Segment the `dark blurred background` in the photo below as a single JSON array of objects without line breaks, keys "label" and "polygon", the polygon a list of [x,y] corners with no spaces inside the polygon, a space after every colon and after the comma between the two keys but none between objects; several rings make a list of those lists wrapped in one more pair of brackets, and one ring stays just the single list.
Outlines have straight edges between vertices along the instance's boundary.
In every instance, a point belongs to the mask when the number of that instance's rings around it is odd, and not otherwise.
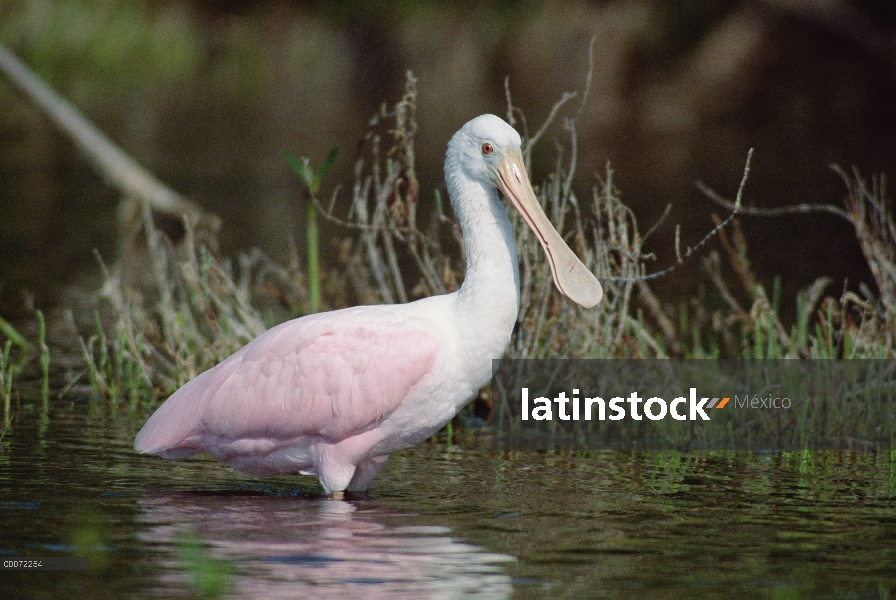
[{"label": "dark blurred background", "polygon": [[[442,185],[442,162],[448,137],[468,119],[487,111],[505,116],[504,79],[508,75],[515,104],[524,111],[532,132],[564,91],[583,90],[590,39],[596,35],[592,91],[579,123],[578,194],[585,199],[609,160],[615,171],[615,182],[645,231],[672,201],[675,207],[666,227],[650,241],[658,270],[673,261],[674,223],[682,224],[682,246],[693,244],[712,227],[711,214],[725,214],[694,188],[696,178],[731,198],[738,187],[748,147],[757,148],[745,202],[765,208],[803,203],[844,205],[845,186],[828,165],[856,166],[865,176],[896,172],[896,4],[890,0],[698,0],[680,3],[657,0],[459,1],[115,0],[0,0],[0,40],[135,158],[177,190],[223,217],[222,253],[258,245],[275,260],[286,260],[290,236],[302,247],[304,213],[302,187],[282,156],[285,149],[319,162],[334,145],[343,149],[324,186],[323,195],[352,184],[353,153],[379,105],[400,99],[408,68],[419,78],[417,168],[424,207]],[[52,124],[4,81],[0,79],[0,315],[26,316],[30,297],[40,308],[56,303],[60,288],[98,272],[92,249],[114,257],[117,196]],[[741,217],[753,265],[765,282],[780,276],[785,300],[823,274],[854,289],[873,283],[850,225],[830,214],[769,218]],[[701,269],[697,260],[657,283],[661,296],[676,302],[692,294]],[[552,138],[564,135],[559,122],[535,157],[533,180],[545,178],[554,161]],[[322,232],[324,261],[335,252],[327,240],[346,234],[327,225]]]}]

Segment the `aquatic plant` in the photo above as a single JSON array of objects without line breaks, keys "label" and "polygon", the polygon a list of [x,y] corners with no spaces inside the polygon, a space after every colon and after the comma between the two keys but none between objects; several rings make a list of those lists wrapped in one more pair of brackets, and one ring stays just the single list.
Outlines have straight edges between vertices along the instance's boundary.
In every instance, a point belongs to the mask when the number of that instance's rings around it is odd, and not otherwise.
[{"label": "aquatic plant", "polygon": [[300,159],[289,151],[285,153],[286,158],[305,186],[308,193],[308,203],[306,215],[306,235],[309,302],[307,312],[312,313],[319,312],[321,304],[319,235],[317,215],[318,192],[324,178],[338,155],[338,148],[333,148],[316,171],[311,168],[309,159],[304,157]]},{"label": "aquatic plant", "polygon": [[9,357],[12,345],[11,341],[7,340],[0,353],[0,401],[2,401],[2,431],[5,431],[9,425],[10,419],[12,388],[13,378],[13,368]]},{"label": "aquatic plant", "polygon": [[42,311],[38,309],[35,314],[38,324],[38,346],[40,354],[39,358],[41,370],[41,397],[45,403],[49,396],[49,377],[50,355],[49,347],[46,342],[46,322]]},{"label": "aquatic plant", "polygon": [[[0,438],[10,424],[11,402],[13,394],[13,380],[21,371],[30,356],[30,347],[24,336],[20,333],[7,321],[0,317],[0,334],[6,338],[0,349],[0,403],[2,403],[2,412],[0,424]],[[18,357],[14,356],[13,348],[18,348]]]},{"label": "aquatic plant", "polygon": [[250,301],[251,271],[255,263],[264,263],[263,276],[278,272],[276,267],[268,265],[259,253],[240,257],[244,275],[238,279],[233,272],[229,262],[216,259],[206,246],[196,242],[192,225],[187,222],[185,242],[176,247],[155,227],[149,209],[145,207],[144,230],[147,242],[155,304],[148,306],[131,289],[130,294],[104,265],[107,282],[102,294],[111,305],[111,318],[115,336],[109,340],[99,311],[95,316],[95,333],[81,343],[91,385],[95,392],[111,402],[126,394],[132,403],[172,392],[194,376],[225,358],[266,329],[266,324],[260,312]]}]

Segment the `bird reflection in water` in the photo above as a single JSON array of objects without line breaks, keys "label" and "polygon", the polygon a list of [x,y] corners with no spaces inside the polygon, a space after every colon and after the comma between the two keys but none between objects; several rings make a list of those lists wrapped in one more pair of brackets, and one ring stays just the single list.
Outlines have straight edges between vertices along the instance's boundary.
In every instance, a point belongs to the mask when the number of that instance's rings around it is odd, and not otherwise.
[{"label": "bird reflection in water", "polygon": [[144,529],[139,533],[141,540],[163,546],[165,554],[159,585],[165,592],[185,586],[187,579],[175,550],[178,537],[190,532],[208,545],[211,556],[229,562],[235,569],[230,591],[235,597],[272,598],[442,598],[465,597],[487,599],[509,598],[512,591],[511,579],[504,569],[505,563],[516,560],[511,556],[491,552],[452,536],[449,527],[418,525],[420,518],[365,502],[355,503],[240,492],[234,493],[178,493],[147,497],[140,501]]}]

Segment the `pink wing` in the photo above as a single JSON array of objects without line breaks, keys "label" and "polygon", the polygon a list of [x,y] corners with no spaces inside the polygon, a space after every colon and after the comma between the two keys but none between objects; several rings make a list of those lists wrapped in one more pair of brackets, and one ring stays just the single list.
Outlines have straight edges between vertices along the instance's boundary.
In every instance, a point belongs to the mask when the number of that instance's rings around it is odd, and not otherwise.
[{"label": "pink wing", "polygon": [[264,446],[305,436],[318,436],[333,443],[366,430],[394,411],[408,394],[433,367],[439,348],[438,339],[418,324],[413,324],[373,307],[360,307],[293,320],[267,331],[214,368],[204,372],[176,391],[152,416],[134,441],[139,452],[162,454],[173,459],[203,449],[201,439],[220,436],[226,440],[256,440]]}]

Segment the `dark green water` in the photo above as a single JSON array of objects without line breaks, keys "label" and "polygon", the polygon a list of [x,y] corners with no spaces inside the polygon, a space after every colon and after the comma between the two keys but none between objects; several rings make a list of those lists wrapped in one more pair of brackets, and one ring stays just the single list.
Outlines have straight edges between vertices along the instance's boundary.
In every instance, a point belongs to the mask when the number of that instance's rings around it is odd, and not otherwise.
[{"label": "dark green water", "polygon": [[595,453],[586,454],[492,453],[490,436],[468,432],[452,443],[428,443],[392,456],[366,498],[343,502],[324,499],[314,478],[251,479],[207,458],[175,462],[135,455],[130,444],[143,419],[82,402],[53,400],[44,419],[39,403],[21,406],[0,450],[0,559],[12,556],[89,556],[90,571],[0,572],[0,595],[4,598],[92,598],[197,597],[194,581],[205,571],[230,586],[226,598],[875,598],[896,597],[896,457],[890,454],[854,453],[759,454]]}]

